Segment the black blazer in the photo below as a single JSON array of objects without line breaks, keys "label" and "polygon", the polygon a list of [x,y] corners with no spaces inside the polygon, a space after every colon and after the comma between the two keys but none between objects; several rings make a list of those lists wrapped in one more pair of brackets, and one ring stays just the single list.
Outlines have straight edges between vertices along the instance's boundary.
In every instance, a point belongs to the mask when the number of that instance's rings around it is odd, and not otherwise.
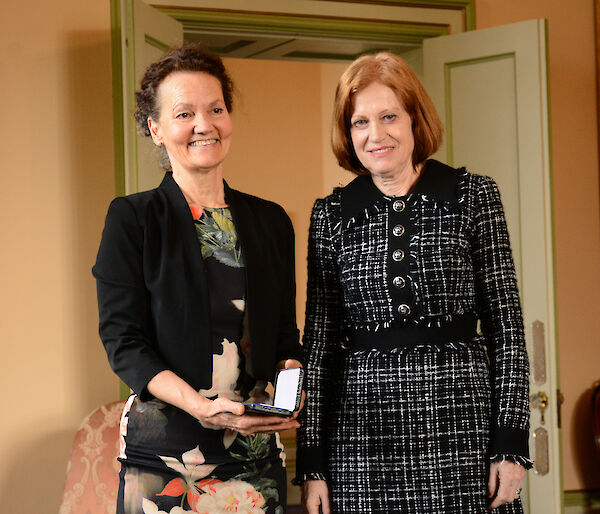
[{"label": "black blazer", "polygon": [[[212,387],[212,353],[207,281],[196,230],[187,202],[171,173],[167,173],[158,188],[114,199],[109,208],[96,263],[92,271],[97,281],[99,312],[99,332],[108,355],[109,362],[115,373],[143,399],[149,398],[145,385],[160,371],[171,370],[196,389]],[[299,342],[295,316],[294,232],[290,219],[279,205],[229,188],[225,182],[225,199],[231,209],[246,264],[248,324],[251,342],[253,374],[256,379],[272,380],[277,362],[289,358],[301,360],[302,352]]]}]

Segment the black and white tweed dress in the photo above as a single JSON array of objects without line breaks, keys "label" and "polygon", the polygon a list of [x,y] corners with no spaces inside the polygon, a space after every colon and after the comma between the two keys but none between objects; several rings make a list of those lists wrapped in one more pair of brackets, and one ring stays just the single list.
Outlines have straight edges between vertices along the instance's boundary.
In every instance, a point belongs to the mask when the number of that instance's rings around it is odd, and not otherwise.
[{"label": "black and white tweed dress", "polygon": [[[487,486],[490,460],[507,458],[529,467],[528,450],[529,403],[528,398],[528,364],[516,277],[499,191],[493,180],[429,160],[418,183],[408,196],[391,198],[383,195],[365,175],[314,204],[309,240],[309,275],[306,323],[304,337],[307,399],[298,436],[297,481],[318,477],[328,481],[334,513],[488,513]],[[471,319],[480,321],[481,333],[451,330]],[[522,513],[519,499],[493,512]]]}]

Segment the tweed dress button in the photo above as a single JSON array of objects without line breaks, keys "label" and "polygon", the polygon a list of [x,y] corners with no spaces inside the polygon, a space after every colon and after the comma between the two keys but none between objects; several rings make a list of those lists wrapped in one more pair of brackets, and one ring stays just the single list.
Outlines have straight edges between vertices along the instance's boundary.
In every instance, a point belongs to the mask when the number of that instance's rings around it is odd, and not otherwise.
[{"label": "tweed dress button", "polygon": [[393,207],[394,211],[398,212],[402,212],[405,209],[406,205],[404,201],[402,200],[395,200],[393,203]]},{"label": "tweed dress button", "polygon": [[398,312],[403,315],[406,316],[410,314],[411,310],[410,306],[406,304],[400,304],[398,307]]},{"label": "tweed dress button", "polygon": [[405,252],[404,251],[400,249],[395,249],[392,255],[393,260],[397,262],[399,262],[403,260],[405,255]]},{"label": "tweed dress button", "polygon": [[405,231],[405,227],[403,225],[399,224],[393,227],[393,235],[399,237],[403,235]]},{"label": "tweed dress button", "polygon": [[393,284],[395,287],[400,289],[405,287],[405,284],[406,282],[404,278],[400,276],[396,276],[393,280]]}]

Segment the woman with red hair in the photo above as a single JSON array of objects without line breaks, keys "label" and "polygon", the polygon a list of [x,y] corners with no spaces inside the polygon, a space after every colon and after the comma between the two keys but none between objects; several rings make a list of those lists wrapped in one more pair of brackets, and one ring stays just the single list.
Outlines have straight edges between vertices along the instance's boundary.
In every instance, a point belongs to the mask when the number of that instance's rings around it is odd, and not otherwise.
[{"label": "woman with red hair", "polygon": [[429,158],[439,147],[443,130],[436,110],[413,70],[400,58],[386,52],[360,57],[344,72],[337,87],[333,119],[332,147],[341,166],[359,176],[349,184],[314,204],[309,238],[307,315],[304,336],[307,400],[298,438],[297,482],[303,483],[303,503],[307,513],[399,513],[480,514],[490,508],[503,513],[522,513],[519,491],[526,470],[531,464],[528,455],[529,402],[528,397],[528,365],[516,276],[499,191],[493,179],[451,167]]}]

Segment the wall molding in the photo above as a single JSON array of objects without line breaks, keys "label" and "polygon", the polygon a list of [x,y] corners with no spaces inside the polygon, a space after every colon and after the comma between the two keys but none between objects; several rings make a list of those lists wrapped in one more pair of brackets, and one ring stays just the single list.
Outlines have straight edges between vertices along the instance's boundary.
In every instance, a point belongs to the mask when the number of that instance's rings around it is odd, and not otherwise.
[{"label": "wall molding", "polygon": [[441,9],[459,10],[463,12],[463,18],[465,22],[465,30],[475,30],[476,26],[476,0],[384,0],[322,0],[320,1],[345,3],[366,4],[376,5],[410,7],[422,8]]},{"label": "wall molding", "polygon": [[256,33],[273,34],[294,37],[329,37],[338,39],[387,41],[394,42],[421,43],[424,39],[449,34],[449,27],[445,24],[420,22],[382,20],[372,19],[367,20],[355,18],[278,12],[264,12],[192,7],[177,7],[153,4],[155,8],[183,24],[184,32],[213,31],[225,31],[239,34],[248,33]]}]

